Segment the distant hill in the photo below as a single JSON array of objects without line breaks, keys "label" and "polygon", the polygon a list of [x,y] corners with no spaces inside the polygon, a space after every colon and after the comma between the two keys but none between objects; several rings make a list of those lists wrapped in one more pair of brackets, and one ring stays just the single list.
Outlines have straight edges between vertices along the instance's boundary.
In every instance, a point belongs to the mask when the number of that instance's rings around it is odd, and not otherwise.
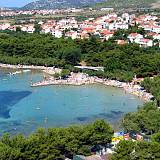
[{"label": "distant hill", "polygon": [[153,7],[153,6],[155,7],[157,5],[157,9],[159,5],[156,4],[159,4],[160,2],[160,0],[107,0],[106,2],[98,3],[97,2],[96,7],[106,7],[121,8],[133,8],[138,7],[136,8],[141,7]]},{"label": "distant hill", "polygon": [[30,9],[28,10],[35,9],[55,9],[64,8],[79,7],[87,6],[93,4],[95,4],[99,2],[103,2],[106,0],[38,0],[40,1],[32,2],[28,4],[21,8],[24,9]]}]

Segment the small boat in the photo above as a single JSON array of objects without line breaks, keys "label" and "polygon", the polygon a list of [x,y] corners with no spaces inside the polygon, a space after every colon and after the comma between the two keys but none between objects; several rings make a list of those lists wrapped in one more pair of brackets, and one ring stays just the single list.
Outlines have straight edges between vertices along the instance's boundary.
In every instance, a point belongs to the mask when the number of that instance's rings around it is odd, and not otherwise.
[{"label": "small boat", "polygon": [[40,110],[40,107],[36,107],[36,110]]},{"label": "small boat", "polygon": [[17,71],[12,74],[18,74],[23,73],[21,71]]},{"label": "small boat", "polygon": [[24,73],[32,71],[30,70],[23,70]]},{"label": "small boat", "polygon": [[14,74],[10,72],[9,71],[9,75],[12,76]]},{"label": "small boat", "polygon": [[132,98],[128,98],[131,100],[136,99],[134,97],[130,97]]},{"label": "small boat", "polygon": [[17,71],[13,72],[12,73],[10,72],[9,74],[10,76],[22,73],[22,71]]},{"label": "small boat", "polygon": [[47,123],[48,119],[49,118],[45,117],[44,122]]}]

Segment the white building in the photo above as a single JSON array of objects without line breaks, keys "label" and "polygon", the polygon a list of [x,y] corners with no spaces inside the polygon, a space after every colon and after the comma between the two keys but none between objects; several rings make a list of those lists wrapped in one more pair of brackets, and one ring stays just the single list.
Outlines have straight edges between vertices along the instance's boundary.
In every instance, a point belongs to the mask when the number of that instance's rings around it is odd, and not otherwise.
[{"label": "white building", "polygon": [[127,37],[131,43],[135,42],[135,41],[139,42],[138,41],[143,38],[143,35],[136,33],[131,33],[131,35],[130,33],[128,37]]},{"label": "white building", "polygon": [[67,32],[65,35],[66,37],[70,37],[70,38],[74,39],[78,38],[78,33],[75,31],[69,31],[71,32]]},{"label": "white building", "polygon": [[153,40],[149,39],[142,38],[142,39],[137,40],[136,38],[135,43],[139,44],[141,47],[152,47],[153,45]]},{"label": "white building", "polygon": [[5,30],[9,28],[10,26],[10,24],[8,23],[4,23],[6,24],[1,24],[0,26],[0,30]]},{"label": "white building", "polygon": [[154,26],[152,29],[152,31],[156,33],[160,33],[160,26]]},{"label": "white building", "polygon": [[57,30],[52,30],[52,35],[57,38],[61,38],[63,35],[62,31],[55,29]]}]

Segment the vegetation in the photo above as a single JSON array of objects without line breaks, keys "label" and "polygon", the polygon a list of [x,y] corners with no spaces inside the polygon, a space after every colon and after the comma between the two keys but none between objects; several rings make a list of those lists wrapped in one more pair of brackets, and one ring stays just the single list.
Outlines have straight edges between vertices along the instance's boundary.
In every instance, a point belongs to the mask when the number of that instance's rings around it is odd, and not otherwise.
[{"label": "vegetation", "polygon": [[121,141],[117,146],[115,150],[115,152],[112,156],[111,160],[129,160],[133,159],[146,160],[159,160],[160,158],[160,132],[157,133],[152,135],[151,138],[151,142],[140,141],[136,142],[130,141]]},{"label": "vegetation", "polygon": [[157,106],[160,107],[160,76],[156,77],[152,78],[154,79],[149,78],[145,78],[142,84],[142,85],[147,91],[152,93],[154,96],[157,102]]},{"label": "vegetation", "polygon": [[59,79],[66,79],[70,74],[70,70],[68,69],[64,69],[60,72],[62,73],[56,73],[52,76],[54,76],[54,78]]},{"label": "vegetation", "polygon": [[97,2],[102,2],[102,0],[86,0],[82,2],[78,0],[79,1],[70,0],[64,1],[63,0],[60,4],[58,0],[49,0],[51,1],[45,0],[38,0],[40,1],[32,2],[28,4],[21,8],[24,10],[42,9],[59,9],[74,8],[79,8],[85,6],[87,6],[91,4],[95,4]]},{"label": "vegetation", "polygon": [[152,93],[155,97],[155,102],[146,103],[144,106],[139,108],[137,112],[132,112],[125,115],[122,121],[122,126],[126,132],[135,131],[137,131],[142,133],[150,137],[151,137],[151,142],[140,141],[140,142],[125,141],[121,141],[117,146],[115,152],[112,157],[112,160],[129,160],[133,159],[148,160],[156,160],[160,159],[160,123],[159,125],[160,119],[160,110],[158,106],[159,106],[160,88],[159,86],[160,82],[160,77],[158,76],[151,79],[152,78],[147,78],[143,81],[142,86],[148,91]]},{"label": "vegetation", "polygon": [[79,154],[90,155],[91,153],[90,148],[97,144],[101,144],[102,145],[110,142],[113,134],[113,131],[109,125],[102,120],[98,120],[94,122],[94,123],[82,126],[73,126],[66,128],[51,128],[46,131],[45,129],[40,129],[36,132],[28,137],[25,137],[21,135],[18,135],[11,138],[9,135],[4,135],[0,140],[0,159],[3,160],[19,160],[23,159],[28,160],[44,160],[63,159],[67,157],[71,158],[74,154]]},{"label": "vegetation", "polygon": [[[54,38],[50,35],[37,34],[40,30],[39,26],[37,26],[36,33],[30,34],[24,33],[20,31],[14,32],[6,31],[8,32],[1,32],[0,37],[0,63],[20,64],[24,64],[43,65],[60,67],[74,71],[74,65],[78,65],[81,61],[85,61],[87,65],[98,66],[105,66],[105,72],[87,72],[91,75],[96,75],[102,77],[120,80],[125,81],[131,81],[135,74],[139,77],[144,77],[154,75],[160,72],[160,54],[159,48],[154,47],[150,48],[141,48],[137,45],[133,44],[127,44],[122,46],[116,45],[113,37],[110,41],[101,42],[100,40],[93,36],[88,40],[84,40],[76,39],[76,40],[60,38],[61,39]],[[124,31],[118,31],[115,36],[120,37]],[[138,33],[143,31],[137,30]],[[135,31],[135,28],[130,29]]]},{"label": "vegetation", "polygon": [[[23,33],[17,32],[7,32],[7,34],[2,33],[0,36],[0,52],[1,62],[5,63],[18,64],[26,64],[43,65],[54,66],[52,65],[59,66],[65,66],[66,62],[68,65],[68,62],[73,65],[79,61],[80,57],[80,52],[72,40],[56,39],[54,38],[50,35],[30,34]],[[39,32],[39,29],[37,25],[37,29],[36,32]]]},{"label": "vegetation", "polygon": [[40,24],[36,23],[35,24],[34,26],[35,30],[34,32],[36,33],[40,33],[42,29]]},{"label": "vegetation", "polygon": [[127,40],[128,35],[131,33],[135,33],[142,34],[144,37],[146,34],[146,33],[143,28],[138,28],[138,25],[135,24],[134,26],[130,26],[128,30],[120,29],[116,31],[113,38],[111,39],[114,40],[118,40],[116,39],[120,40],[118,39],[123,40]]},{"label": "vegetation", "polygon": [[142,7],[150,7],[151,5],[152,4],[156,2],[158,2],[158,0],[140,0],[142,1],[136,0],[107,0],[106,2],[98,3],[97,2],[96,7],[106,7],[121,8],[130,8],[128,7],[132,8],[135,7],[133,8]]},{"label": "vegetation", "polygon": [[156,160],[160,159],[160,143],[158,142],[146,142],[142,141],[138,142],[126,141],[121,141],[117,146],[116,150],[111,159],[114,160],[130,160],[134,159],[141,160]]},{"label": "vegetation", "polygon": [[141,85],[149,92],[153,94],[155,96],[155,100],[154,102],[146,103],[143,107],[139,107],[137,112],[132,112],[125,115],[122,121],[122,125],[126,131],[139,131],[146,134],[151,135],[160,132],[160,123],[159,125],[160,117],[159,101],[160,93],[160,85],[159,87],[160,81],[160,76],[156,76],[158,77],[151,78],[147,78],[143,81]]},{"label": "vegetation", "polygon": [[122,122],[122,126],[124,127],[125,131],[137,131],[150,135],[155,133],[160,132],[160,123],[159,125],[160,117],[160,111],[154,103],[148,103],[141,107],[139,108],[137,112],[132,112],[125,115]]}]

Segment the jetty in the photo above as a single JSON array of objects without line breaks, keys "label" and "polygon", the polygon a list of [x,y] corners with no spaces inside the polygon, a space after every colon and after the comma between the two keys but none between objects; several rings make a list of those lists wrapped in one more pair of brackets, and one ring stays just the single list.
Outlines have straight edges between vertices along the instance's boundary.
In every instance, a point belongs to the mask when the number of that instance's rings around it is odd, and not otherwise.
[{"label": "jetty", "polygon": [[73,66],[76,68],[84,70],[89,70],[100,71],[104,71],[104,67],[99,67],[85,66]]}]

